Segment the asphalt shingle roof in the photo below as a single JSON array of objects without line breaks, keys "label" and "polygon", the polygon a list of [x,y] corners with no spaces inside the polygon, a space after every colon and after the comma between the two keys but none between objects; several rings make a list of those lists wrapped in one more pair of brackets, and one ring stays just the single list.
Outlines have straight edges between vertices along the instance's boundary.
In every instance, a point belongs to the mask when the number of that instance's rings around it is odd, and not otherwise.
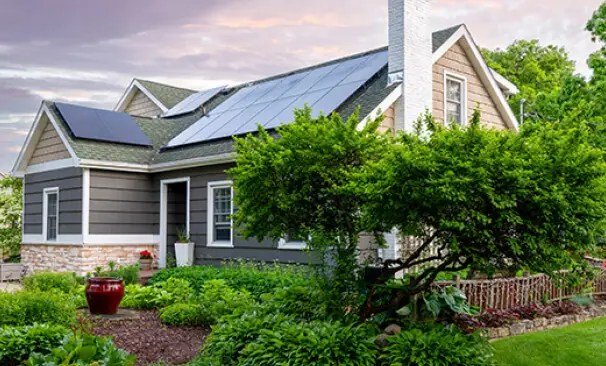
[{"label": "asphalt shingle roof", "polygon": [[[81,159],[88,159],[139,164],[158,164],[228,153],[234,151],[234,143],[232,138],[216,140],[197,144],[174,148],[162,151],[162,147],[184,130],[193,124],[203,116],[203,111],[197,110],[187,115],[170,118],[151,118],[133,117],[144,133],[152,143],[153,147],[143,147],[73,138],[65,122],[52,102],[47,102],[49,109],[57,121],[61,121],[60,126],[77,156]],[[368,116],[398,85],[387,86],[387,67],[383,67],[380,71],[338,108],[337,112],[345,118],[350,115],[359,107],[361,117]],[[137,80],[145,87],[169,109],[195,91],[179,88],[144,80]],[[264,82],[287,75],[306,71],[325,65],[368,54],[386,51],[387,47],[378,49],[302,69],[253,82],[252,84]],[[433,33],[433,48],[434,52],[452,36],[462,25],[438,31]],[[212,99],[206,106],[207,113],[226,100],[242,88],[252,83],[248,83],[230,89]]]},{"label": "asphalt shingle roof", "polygon": [[145,80],[139,79],[135,79],[143,86],[153,95],[166,107],[169,109],[173,107],[181,101],[187,97],[195,93],[196,91],[188,89],[176,87],[152,81]]}]

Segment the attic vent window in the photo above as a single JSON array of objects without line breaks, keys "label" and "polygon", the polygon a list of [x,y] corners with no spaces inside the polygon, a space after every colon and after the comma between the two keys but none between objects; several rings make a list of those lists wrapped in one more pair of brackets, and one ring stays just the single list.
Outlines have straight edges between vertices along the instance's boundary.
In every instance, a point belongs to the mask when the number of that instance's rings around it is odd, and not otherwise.
[{"label": "attic vent window", "polygon": [[455,124],[464,125],[466,121],[465,110],[466,112],[466,84],[464,79],[447,74],[445,77],[445,120],[446,124],[454,123]]}]

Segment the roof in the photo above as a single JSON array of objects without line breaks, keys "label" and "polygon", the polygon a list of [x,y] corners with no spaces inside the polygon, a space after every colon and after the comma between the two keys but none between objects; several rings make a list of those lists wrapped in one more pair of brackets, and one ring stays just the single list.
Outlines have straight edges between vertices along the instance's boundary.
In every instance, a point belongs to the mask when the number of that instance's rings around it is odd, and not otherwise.
[{"label": "roof", "polygon": [[135,79],[153,95],[159,101],[168,109],[173,107],[187,97],[195,93],[196,91],[184,88],[177,87],[152,81],[140,79]]},{"label": "roof", "polygon": [[[199,108],[192,113],[168,118],[156,117],[157,118],[133,117],[139,126],[152,143],[152,147],[136,146],[74,138],[54,103],[45,101],[46,108],[63,133],[77,158],[81,160],[101,161],[109,163],[119,163],[145,165],[166,164],[193,159],[210,158],[234,152],[234,142],[232,137],[162,150],[163,146],[202,117],[205,113]],[[388,69],[386,65],[343,103],[335,111],[345,118],[350,115],[359,107],[361,116],[370,115],[400,84],[388,85]],[[366,55],[386,51],[387,47],[373,50],[263,79],[230,88],[214,97],[205,105],[206,113],[210,112],[244,87],[269,81],[273,79],[311,70],[331,64]],[[167,108],[171,108],[195,91],[146,80],[134,79]],[[440,47],[447,44],[452,36],[465,25],[459,25],[432,33],[434,57]]]}]

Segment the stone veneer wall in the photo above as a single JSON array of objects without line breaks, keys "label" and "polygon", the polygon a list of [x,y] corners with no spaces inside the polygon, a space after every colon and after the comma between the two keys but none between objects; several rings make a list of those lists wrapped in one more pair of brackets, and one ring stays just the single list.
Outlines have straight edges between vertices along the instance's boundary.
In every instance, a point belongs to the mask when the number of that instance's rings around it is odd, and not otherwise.
[{"label": "stone veneer wall", "polygon": [[145,244],[141,245],[134,244],[130,245],[66,245],[44,244],[24,244],[21,248],[21,263],[27,267],[28,272],[34,272],[46,270],[61,272],[75,272],[79,274],[84,274],[88,272],[94,272],[95,268],[99,266],[106,268],[109,261],[113,261],[123,265],[129,265],[137,263],[139,258],[139,253],[144,250],[151,251],[157,258],[158,249],[158,245],[149,245]]}]

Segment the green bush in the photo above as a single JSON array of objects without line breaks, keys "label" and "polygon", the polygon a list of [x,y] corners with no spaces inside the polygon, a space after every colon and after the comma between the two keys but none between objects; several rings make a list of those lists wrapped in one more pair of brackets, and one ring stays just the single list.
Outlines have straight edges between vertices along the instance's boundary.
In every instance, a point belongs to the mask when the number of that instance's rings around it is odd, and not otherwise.
[{"label": "green bush", "polygon": [[0,292],[0,325],[20,326],[31,325],[35,323],[47,323],[65,325],[72,325],[75,319],[76,305],[71,296],[59,293],[45,292],[34,292],[22,291],[14,293]]},{"label": "green bush", "polygon": [[66,328],[59,325],[35,324],[31,326],[13,327],[4,327],[0,328],[0,365],[20,363],[28,358],[30,354],[36,352],[46,354],[59,345],[64,338],[70,331]]},{"label": "green bush", "polygon": [[140,270],[138,264],[123,266],[116,268],[114,263],[111,262],[108,270],[103,270],[97,269],[94,274],[97,277],[104,277],[119,278],[123,280],[125,285],[130,285],[139,284],[140,276]]},{"label": "green bush", "polygon": [[211,323],[215,317],[208,313],[210,312],[199,305],[193,304],[173,304],[160,310],[160,320],[165,324],[172,326],[198,326],[207,325]]},{"label": "green bush", "polygon": [[262,331],[260,336],[242,351],[242,356],[238,365],[248,366],[261,365],[279,365],[284,366],[309,365],[376,366],[377,348],[375,344],[375,334],[368,326],[362,325],[357,326],[344,324],[337,322],[323,322],[315,321],[292,324],[285,322],[273,330]]},{"label": "green bush", "polygon": [[205,342],[201,356],[192,362],[192,365],[198,366],[215,365],[224,366],[237,365],[241,353],[247,345],[256,340],[262,332],[273,329],[286,322],[290,323],[295,322],[294,317],[281,314],[272,314],[268,315],[262,314],[253,311],[239,316],[224,316],[213,329],[212,333],[208,337]]},{"label": "green bush", "polygon": [[25,290],[30,291],[50,292],[57,291],[64,293],[74,293],[78,290],[79,284],[76,275],[73,273],[61,273],[45,271],[43,272],[38,272],[24,278],[23,281],[23,286]]},{"label": "green bush", "polygon": [[110,338],[97,337],[89,335],[83,335],[79,336],[67,336],[59,347],[55,348],[48,354],[44,354],[36,353],[32,354],[25,364],[29,366],[42,366],[59,365],[82,366],[134,366],[136,360],[135,356],[129,354],[123,350],[116,348]]},{"label": "green bush", "polygon": [[207,312],[209,324],[215,324],[222,316],[236,312],[242,313],[251,308],[255,304],[251,295],[244,290],[240,291],[235,290],[229,286],[225,280],[208,280],[202,287],[201,292],[198,297],[198,302]]},{"label": "green bush", "polygon": [[176,303],[186,303],[191,301],[194,295],[194,291],[188,281],[182,279],[172,278],[164,282],[157,283],[153,286],[127,285],[125,288],[125,295],[120,306],[124,308],[155,310]]},{"label": "green bush", "polygon": [[152,284],[164,281],[170,278],[181,278],[189,281],[197,292],[201,291],[202,285],[212,279],[223,279],[230,287],[247,291],[257,298],[263,293],[273,293],[275,289],[299,285],[309,285],[315,282],[315,276],[313,276],[313,270],[309,267],[293,265],[284,265],[277,263],[269,264],[239,261],[225,262],[221,268],[205,266],[181,267],[161,270],[153,275],[147,283]]},{"label": "green bush", "polygon": [[414,329],[406,330],[401,333],[388,338],[389,345],[385,349],[380,358],[384,365],[439,366],[478,366],[493,365],[493,350],[485,338],[476,333],[469,335],[464,334],[454,326],[448,327],[439,326],[431,329]]},{"label": "green bush", "polygon": [[302,286],[294,286],[277,290],[272,294],[264,294],[261,296],[262,306],[267,313],[281,313],[294,316],[301,320],[323,320],[327,318],[329,314],[329,304],[328,293],[318,288],[313,288]]}]

